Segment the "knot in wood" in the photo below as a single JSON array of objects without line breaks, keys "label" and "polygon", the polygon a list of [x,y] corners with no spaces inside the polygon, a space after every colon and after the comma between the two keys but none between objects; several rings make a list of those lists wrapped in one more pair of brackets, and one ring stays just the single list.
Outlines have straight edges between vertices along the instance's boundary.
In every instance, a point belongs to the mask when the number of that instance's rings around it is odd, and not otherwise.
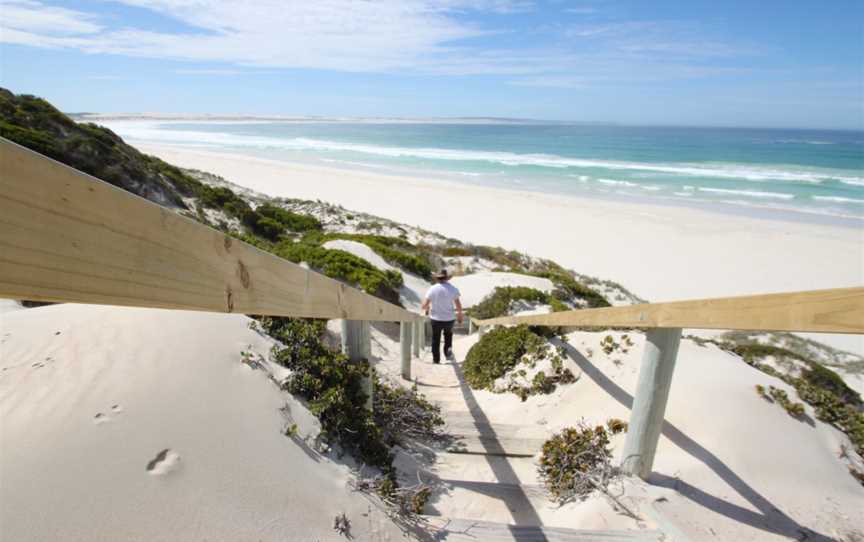
[{"label": "knot in wood", "polygon": [[242,261],[238,261],[238,273],[242,286],[247,289],[250,287],[251,281],[249,273],[246,267]]}]

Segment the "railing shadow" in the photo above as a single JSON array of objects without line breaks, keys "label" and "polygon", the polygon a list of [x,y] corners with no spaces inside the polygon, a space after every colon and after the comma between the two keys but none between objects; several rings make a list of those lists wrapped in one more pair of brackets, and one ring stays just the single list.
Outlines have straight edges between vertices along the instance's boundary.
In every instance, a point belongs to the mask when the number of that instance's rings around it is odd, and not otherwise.
[{"label": "railing shadow", "polygon": [[[712,495],[683,481],[660,473],[652,472],[647,483],[672,489],[695,503],[733,520],[767,532],[800,540],[814,540],[822,542],[831,542],[836,540],[803,526],[780,510],[753,488],[713,453],[695,441],[669,422],[664,420],[662,434],[677,446],[705,465],[761,513],[757,513]],[[552,339],[554,345],[564,347],[567,354],[580,368],[583,372],[612,397],[628,409],[632,409],[633,397],[596,367],[573,346],[558,339]]]},{"label": "railing shadow", "polygon": [[[489,454],[484,455],[489,466],[499,483],[511,483],[518,480],[518,476],[513,468],[504,457],[491,455],[497,449],[501,449],[501,444],[496,437],[490,421],[479,405],[473,392],[464,377],[461,363],[451,361],[450,365],[453,369],[466,405],[475,425],[478,430],[484,429],[489,436],[491,442],[483,441],[483,446]],[[517,482],[515,489],[506,503],[516,524],[507,526],[516,540],[517,538],[516,525],[533,525],[541,527],[543,522],[528,497]],[[537,533],[532,533],[536,542],[545,542],[547,538],[538,527]],[[493,459],[494,456],[501,460]]]}]

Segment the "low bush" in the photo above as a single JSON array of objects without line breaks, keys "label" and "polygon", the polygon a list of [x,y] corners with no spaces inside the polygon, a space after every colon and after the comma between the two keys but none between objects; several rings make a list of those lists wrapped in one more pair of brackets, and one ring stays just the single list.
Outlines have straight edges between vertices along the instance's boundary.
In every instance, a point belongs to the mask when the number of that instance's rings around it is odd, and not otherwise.
[{"label": "low bush", "polygon": [[54,137],[47,133],[14,125],[0,120],[0,136],[45,155],[55,159],[60,159],[61,155],[58,145]]},{"label": "low bush", "polygon": [[849,387],[837,373],[830,369],[820,364],[811,364],[809,368],[804,370],[801,375],[804,380],[813,386],[824,389],[832,393],[842,401],[853,406],[862,406],[862,400],[860,394]]},{"label": "low bush", "polygon": [[398,290],[403,284],[403,276],[397,271],[381,271],[365,260],[342,250],[329,250],[315,244],[303,241],[297,242],[283,241],[274,249],[277,255],[296,263],[305,262],[312,268],[321,272],[330,277],[360,286],[366,292],[397,304],[399,300]]},{"label": "low bush", "polygon": [[[854,395],[845,392],[845,385],[837,374],[814,361],[783,348],[751,342],[743,343],[732,343],[728,341],[708,341],[730,352],[740,355],[745,362],[765,373],[778,378],[795,388],[800,398],[815,409],[816,418],[837,428],[847,435],[859,456],[864,457],[864,413],[860,409],[860,396],[853,391]],[[760,361],[769,355],[776,358],[784,356],[800,360],[809,367],[803,371],[801,377],[796,377],[779,372],[771,366]],[[757,386],[757,393],[766,398],[775,399],[772,395],[770,385],[767,395],[763,386]],[[787,410],[795,417],[798,411],[803,415],[802,408],[794,406]]]},{"label": "low bush", "polygon": [[[466,357],[464,368],[466,380],[473,389],[487,389],[498,393],[511,392],[519,396],[524,402],[531,395],[552,393],[558,385],[575,382],[576,378],[570,370],[564,367],[563,358],[563,347],[551,352],[546,340],[524,325],[510,328],[498,327],[487,332],[471,349]],[[549,360],[549,372],[540,370],[529,378],[527,369],[536,369],[537,363],[543,360]],[[496,385],[496,380],[509,374],[508,378],[504,385]],[[517,369],[520,364],[525,367]]]},{"label": "low bush", "polygon": [[389,445],[403,445],[412,440],[433,440],[441,437],[441,430],[445,422],[440,413],[440,407],[431,403],[423,396],[417,393],[416,385],[410,389],[392,386],[381,380],[376,380],[374,387],[374,418],[376,425],[382,429],[385,442]]},{"label": "low bush", "polygon": [[350,234],[330,234],[321,239],[341,239],[355,241],[365,244],[386,261],[391,264],[428,280],[431,279],[433,269],[431,253],[416,246],[401,238],[378,235]]},{"label": "low bush", "polygon": [[317,231],[322,230],[322,224],[318,219],[312,216],[292,212],[268,203],[264,203],[255,209],[257,213],[281,225],[289,230],[296,232]]},{"label": "low bush", "polygon": [[579,282],[573,277],[571,273],[561,268],[546,271],[529,273],[535,276],[546,278],[552,281],[555,286],[552,296],[562,301],[571,301],[575,299],[580,299],[586,302],[589,308],[607,307],[611,306],[605,297]]},{"label": "low bush", "polygon": [[[593,427],[581,423],[576,427],[565,428],[544,443],[538,468],[539,476],[552,499],[561,504],[576,499],[583,499],[595,490],[605,490],[612,478],[617,475],[617,469],[611,464],[612,454],[610,448],[610,431],[600,425]],[[624,422],[611,419],[607,425],[619,429]]]},{"label": "low bush", "polygon": [[607,427],[609,431],[613,434],[618,434],[623,433],[627,431],[629,426],[628,423],[616,418],[612,418],[607,421]]},{"label": "low bush", "polygon": [[350,362],[346,356],[328,347],[321,339],[325,328],[325,322],[321,320],[262,317],[258,324],[264,332],[280,341],[284,345],[273,349],[273,360],[291,371],[290,376],[283,382],[283,389],[308,401],[310,410],[321,422],[322,434],[327,440],[336,443],[365,463],[386,469],[390,468],[392,458],[382,428],[378,426],[370,412],[365,409],[367,398],[363,390],[363,380],[369,373],[369,365],[365,362]]},{"label": "low bush", "polygon": [[518,301],[524,301],[545,304],[550,303],[550,295],[537,289],[526,287],[496,287],[493,292],[488,295],[481,301],[470,309],[469,312],[472,317],[480,319],[488,319],[508,315],[513,302]]},{"label": "low bush", "polygon": [[[363,391],[365,378],[370,374],[367,362],[350,362],[347,357],[326,345],[322,339],[326,322],[322,320],[290,318],[262,317],[250,326],[277,339],[282,345],[273,348],[272,359],[292,372],[282,385],[283,389],[306,400],[311,412],[321,421],[322,437],[331,444],[337,444],[363,463],[381,469],[381,475],[351,481],[355,489],[375,495],[387,505],[389,514],[406,520],[421,514],[431,494],[431,486],[421,482],[413,486],[399,487],[389,447],[415,440],[439,439],[444,424],[439,408],[428,401],[413,388],[408,390],[392,386],[380,380],[373,374],[374,404],[372,413],[366,409],[367,397]],[[296,423],[285,430],[286,436],[296,436],[297,428]]]},{"label": "low bush", "polygon": [[803,403],[791,401],[785,391],[769,385],[768,395],[775,401],[786,410],[789,414],[798,419],[802,418],[805,412]]},{"label": "low bush", "polygon": [[472,389],[491,389],[495,380],[503,376],[521,362],[526,357],[543,358],[546,354],[546,341],[529,330],[527,326],[523,325],[509,328],[498,327],[489,331],[469,350],[464,363],[464,371],[466,380]]}]

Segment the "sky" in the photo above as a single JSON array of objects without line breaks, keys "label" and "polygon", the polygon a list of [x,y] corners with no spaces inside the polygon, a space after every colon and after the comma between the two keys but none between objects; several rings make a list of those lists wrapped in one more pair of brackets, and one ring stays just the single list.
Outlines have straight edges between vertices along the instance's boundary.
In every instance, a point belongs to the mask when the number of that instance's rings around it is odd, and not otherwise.
[{"label": "sky", "polygon": [[864,1],[824,0],[631,0],[90,0],[84,1],[0,0],[0,85],[14,92],[40,95],[67,112],[139,112],[380,117],[500,117],[631,124],[792,127],[864,129]]}]

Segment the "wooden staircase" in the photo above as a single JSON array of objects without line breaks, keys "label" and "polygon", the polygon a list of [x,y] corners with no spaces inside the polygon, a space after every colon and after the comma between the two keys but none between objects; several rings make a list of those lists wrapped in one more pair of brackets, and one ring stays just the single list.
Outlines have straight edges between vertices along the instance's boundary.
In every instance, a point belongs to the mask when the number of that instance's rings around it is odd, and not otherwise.
[{"label": "wooden staircase", "polygon": [[[460,541],[526,541],[530,542],[647,541],[671,540],[660,531],[647,529],[608,531],[576,529],[555,524],[558,506],[549,500],[538,477],[534,458],[548,436],[542,427],[509,423],[492,423],[475,399],[475,392],[469,388],[462,377],[461,363],[452,361],[434,365],[424,357],[412,367],[419,391],[442,408],[448,440],[424,454],[398,453],[395,464],[405,485],[414,484],[419,479],[433,486],[433,493],[424,511],[424,518],[435,530],[435,540]],[[453,351],[460,360],[477,338],[469,336],[456,338]]]}]

